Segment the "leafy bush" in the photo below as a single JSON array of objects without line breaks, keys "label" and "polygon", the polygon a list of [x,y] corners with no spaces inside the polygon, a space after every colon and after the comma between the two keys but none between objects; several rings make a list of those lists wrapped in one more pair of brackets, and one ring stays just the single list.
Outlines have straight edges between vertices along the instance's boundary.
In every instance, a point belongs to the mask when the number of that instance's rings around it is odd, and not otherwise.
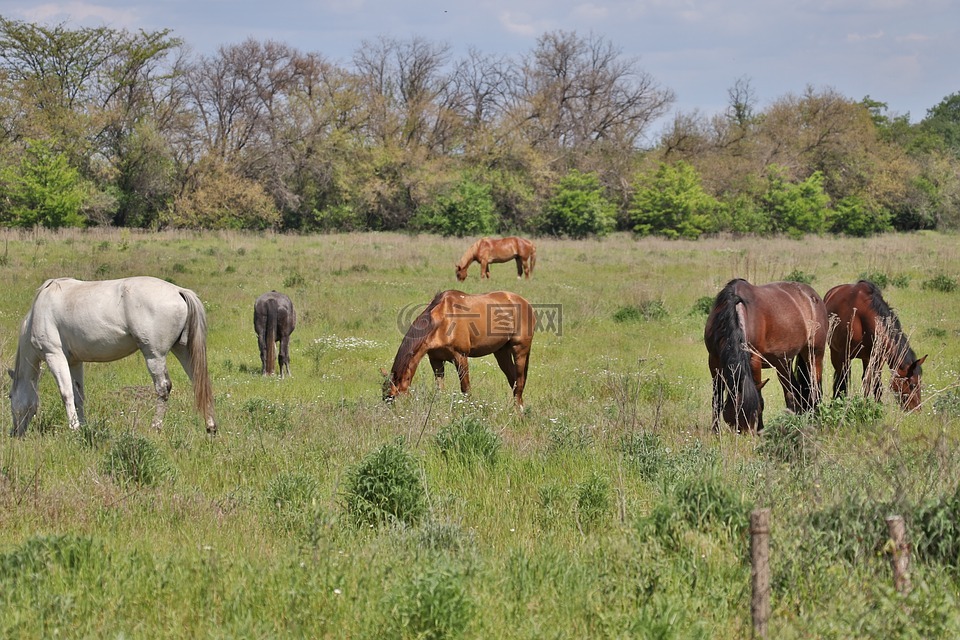
[{"label": "leafy bush", "polygon": [[784,281],[792,282],[796,282],[809,285],[812,284],[815,279],[815,275],[807,273],[799,269],[795,269],[783,277]]},{"label": "leafy bush", "polygon": [[477,418],[470,416],[465,416],[448,424],[440,429],[435,437],[435,441],[438,448],[445,457],[453,457],[462,461],[477,459],[490,464],[494,463],[501,445],[501,438]]},{"label": "leafy bush", "polygon": [[834,399],[828,402],[822,403],[817,410],[817,416],[822,427],[835,429],[865,427],[873,425],[880,421],[884,415],[883,405],[871,398],[858,395],[853,395]]},{"label": "leafy bush", "polygon": [[816,431],[808,414],[801,415],[781,414],[766,423],[760,437],[758,448],[758,452],[771,460],[789,463],[807,462],[813,457],[813,446]]},{"label": "leafy bush", "polygon": [[368,455],[356,466],[348,471],[344,491],[344,506],[357,525],[380,525],[392,522],[415,524],[426,513],[426,492],[415,460],[400,442],[384,445]]},{"label": "leafy bush", "polygon": [[622,437],[617,448],[624,458],[634,465],[638,470],[641,476],[646,479],[652,479],[660,473],[667,461],[667,454],[661,438],[656,433],[644,432],[631,432]]},{"label": "leafy bush", "polygon": [[862,198],[855,196],[849,196],[838,201],[829,215],[829,228],[831,232],[857,237],[864,237],[892,230],[891,214],[882,208],[871,208]]},{"label": "leafy bush", "polygon": [[281,473],[272,480],[266,490],[266,499],[271,521],[275,526],[285,531],[295,531],[310,524],[313,515],[311,507],[318,494],[319,483],[311,476],[300,473]]},{"label": "leafy bush", "polygon": [[410,222],[414,229],[458,237],[491,234],[497,231],[499,223],[490,187],[465,177],[448,192],[438,195],[433,202],[422,207]]},{"label": "leafy bush", "polygon": [[781,232],[797,238],[807,233],[823,233],[826,229],[826,214],[829,197],[825,192],[823,186],[823,175],[816,171],[801,183],[791,183],[786,180],[786,170],[778,167],[771,167],[768,176],[767,190],[762,197],[763,208],[771,218],[774,232]]},{"label": "leafy bush", "polygon": [[944,274],[938,274],[938,275],[930,279],[924,281],[921,285],[921,289],[950,293],[957,289],[957,280]]},{"label": "leafy bush", "polygon": [[915,547],[920,558],[928,562],[937,562],[956,569],[960,568],[960,497],[960,487],[953,493],[922,505],[916,512],[913,528],[916,532]]},{"label": "leafy bush", "polygon": [[123,433],[115,438],[102,461],[101,467],[104,472],[110,475],[120,484],[134,483],[143,486],[153,486],[172,475],[172,468],[160,449],[151,441],[131,433]]},{"label": "leafy bush", "polygon": [[696,300],[691,309],[691,315],[709,315],[713,308],[715,300],[714,296],[702,296]]},{"label": "leafy bush", "polygon": [[388,597],[389,621],[386,626],[388,637],[433,640],[460,637],[475,614],[475,607],[467,592],[464,573],[443,560],[419,570],[407,581],[396,586]]},{"label": "leafy bush", "polygon": [[546,204],[538,225],[541,231],[550,235],[582,238],[590,235],[603,236],[614,229],[616,222],[616,206],[606,198],[598,177],[592,173],[583,173],[573,170],[559,181],[552,196]]},{"label": "leafy bush", "polygon": [[861,272],[859,275],[859,279],[866,280],[871,282],[881,289],[885,289],[890,284],[890,280],[886,274],[882,272]]},{"label": "leafy bush", "polygon": [[170,208],[162,218],[163,223],[175,227],[198,229],[240,229],[261,230],[279,226],[280,215],[273,200],[259,183],[235,174],[227,167],[211,165],[204,167],[196,188],[177,197]]},{"label": "leafy bush", "polygon": [[27,141],[27,148],[18,165],[7,167],[0,175],[1,194],[6,201],[0,212],[0,224],[29,228],[36,226],[53,228],[82,226],[85,222],[81,211],[87,196],[87,190],[78,171],[70,165],[66,155],[54,151],[49,143],[36,140]]},{"label": "leafy bush", "polygon": [[631,305],[621,306],[613,315],[613,320],[618,323],[633,322],[644,320],[649,321],[663,319],[669,314],[661,300],[648,300],[636,305]]},{"label": "leafy bush", "polygon": [[640,235],[656,234],[671,238],[684,238],[695,239],[704,233],[714,230],[716,213],[719,205],[716,199],[704,191],[697,170],[686,162],[680,161],[673,165],[661,163],[654,176],[641,176],[634,183],[634,193],[627,212],[634,232]]}]

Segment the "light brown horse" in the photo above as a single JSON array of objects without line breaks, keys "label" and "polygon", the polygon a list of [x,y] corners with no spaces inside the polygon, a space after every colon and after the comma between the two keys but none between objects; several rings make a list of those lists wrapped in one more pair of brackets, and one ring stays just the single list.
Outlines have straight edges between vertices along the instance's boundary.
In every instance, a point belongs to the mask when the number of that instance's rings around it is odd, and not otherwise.
[{"label": "light brown horse", "polygon": [[464,281],[467,277],[467,271],[470,265],[475,261],[480,264],[480,278],[490,278],[489,264],[508,262],[512,260],[516,260],[518,279],[524,276],[529,279],[533,272],[536,260],[536,248],[531,241],[514,236],[497,239],[492,239],[485,237],[478,240],[466,251],[456,264],[456,276],[458,281]]},{"label": "light brown horse", "polygon": [[445,362],[453,362],[459,375],[461,392],[467,394],[470,388],[468,358],[494,355],[512,390],[517,407],[523,409],[523,396],[535,323],[535,317],[531,305],[519,295],[503,291],[474,295],[455,290],[449,290],[438,293],[426,308],[409,327],[398,350],[390,373],[384,372],[383,399],[388,400],[408,391],[419,363],[425,355],[429,358],[438,386],[442,387]]},{"label": "light brown horse", "polygon": [[830,340],[831,360],[835,371],[834,384],[834,398],[846,395],[852,359],[860,359],[863,365],[862,383],[864,392],[879,401],[881,397],[881,383],[880,368],[883,362],[892,370],[891,386],[901,407],[910,412],[921,404],[921,385],[922,365],[927,356],[917,359],[896,315],[883,298],[878,287],[872,282],[861,280],[856,283],[839,285],[829,290],[824,298],[828,313],[838,319]]},{"label": "light brown horse", "polygon": [[767,380],[761,380],[761,369],[775,367],[783,390],[786,408],[792,412],[813,410],[819,402],[821,395],[822,367],[828,324],[826,309],[820,296],[808,285],[795,282],[779,282],[756,286],[742,279],[733,279],[719,293],[706,323],[704,339],[708,351],[713,387],[712,415],[714,428],[718,430],[721,413],[725,422],[739,429],[762,430],[763,399],[760,392]]}]

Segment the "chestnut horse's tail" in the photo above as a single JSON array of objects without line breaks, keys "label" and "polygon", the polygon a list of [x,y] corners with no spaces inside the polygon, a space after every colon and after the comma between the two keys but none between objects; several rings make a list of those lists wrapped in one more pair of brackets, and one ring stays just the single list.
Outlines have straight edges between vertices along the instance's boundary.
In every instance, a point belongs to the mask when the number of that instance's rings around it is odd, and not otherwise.
[{"label": "chestnut horse's tail", "polygon": [[727,393],[731,395],[738,412],[743,414],[750,423],[760,414],[760,395],[752,376],[752,360],[747,338],[737,310],[738,304],[748,304],[736,291],[737,286],[744,280],[736,279],[730,281],[718,295],[714,305],[715,317],[714,321],[715,343],[721,344],[719,356],[721,364],[721,374]]},{"label": "chestnut horse's tail", "polygon": [[531,248],[529,257],[528,268],[527,276],[532,276],[536,262],[536,247],[531,242]]},{"label": "chestnut horse's tail", "polygon": [[191,359],[192,369],[191,374],[194,390],[196,408],[206,419],[208,433],[216,433],[214,414],[214,399],[211,381],[208,371],[206,349],[206,341],[207,327],[204,307],[198,297],[193,291],[186,289],[181,289],[180,294],[187,304],[188,312],[185,330],[188,336],[187,347]]}]

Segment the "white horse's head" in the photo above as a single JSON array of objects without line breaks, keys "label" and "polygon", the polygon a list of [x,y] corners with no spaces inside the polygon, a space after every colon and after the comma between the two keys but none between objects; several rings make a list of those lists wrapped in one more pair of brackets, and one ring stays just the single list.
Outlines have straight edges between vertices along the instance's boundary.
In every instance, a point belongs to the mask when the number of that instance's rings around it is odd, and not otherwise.
[{"label": "white horse's head", "polygon": [[23,436],[30,422],[37,413],[39,402],[39,396],[37,388],[37,381],[26,375],[18,375],[12,370],[7,370],[12,379],[12,383],[9,396],[11,404],[13,426],[11,432],[11,436]]}]

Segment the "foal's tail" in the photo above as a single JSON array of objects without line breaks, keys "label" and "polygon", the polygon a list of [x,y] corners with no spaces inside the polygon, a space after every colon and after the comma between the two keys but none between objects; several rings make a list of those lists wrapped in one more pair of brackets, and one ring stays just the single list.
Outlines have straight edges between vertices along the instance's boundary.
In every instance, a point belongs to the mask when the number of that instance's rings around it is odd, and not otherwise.
[{"label": "foal's tail", "polygon": [[185,330],[187,334],[187,347],[190,355],[192,367],[192,379],[195,397],[195,406],[205,419],[207,431],[215,434],[217,429],[214,416],[214,399],[212,386],[208,371],[206,349],[206,341],[207,327],[204,307],[196,294],[192,291],[185,289],[181,289],[180,294],[187,304],[188,312]]}]

